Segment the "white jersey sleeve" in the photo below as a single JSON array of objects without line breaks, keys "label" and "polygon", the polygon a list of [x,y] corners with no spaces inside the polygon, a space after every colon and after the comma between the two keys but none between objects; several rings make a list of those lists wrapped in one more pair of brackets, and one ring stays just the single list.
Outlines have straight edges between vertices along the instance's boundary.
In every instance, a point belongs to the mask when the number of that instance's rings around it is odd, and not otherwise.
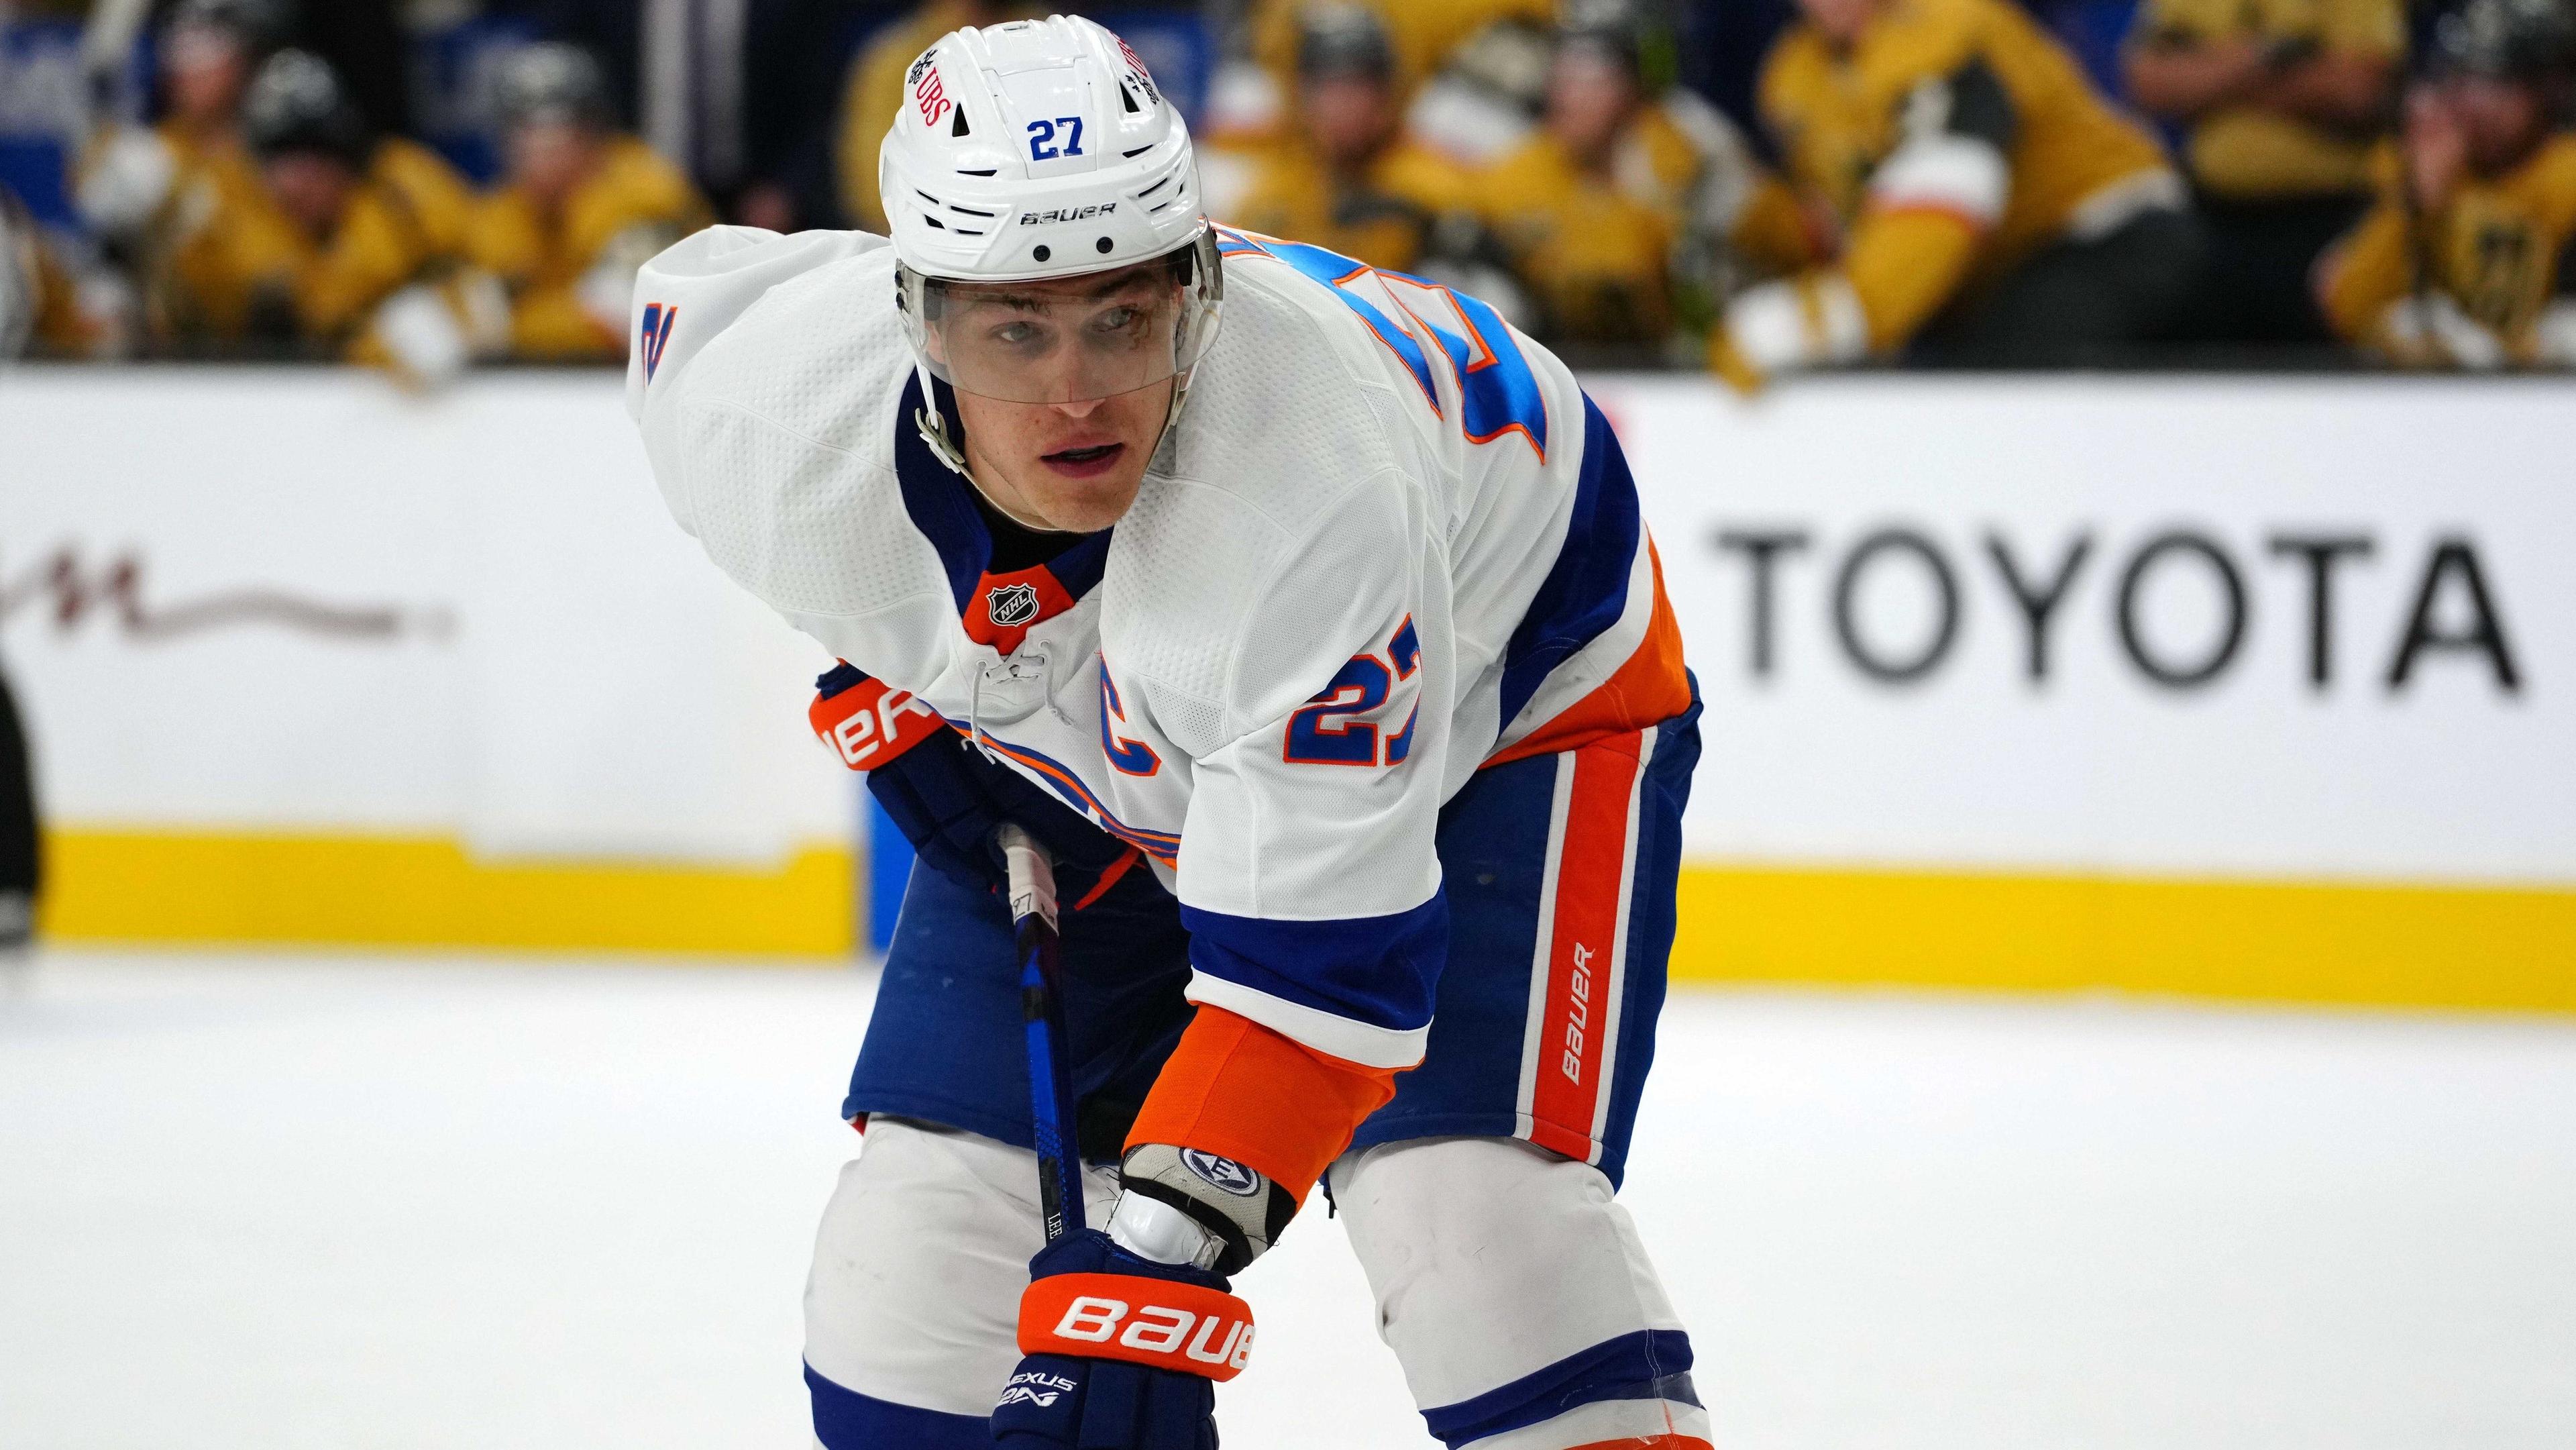
[{"label": "white jersey sleeve", "polygon": [[676,521],[728,576],[837,656],[900,688],[918,691],[951,667],[957,621],[944,566],[932,543],[909,525],[890,438],[913,364],[893,304],[892,249],[885,239],[858,232],[809,232],[786,237],[749,228],[717,227],[693,235],[658,255],[639,273],[627,392],[657,483]]},{"label": "white jersey sleeve", "polygon": [[1190,999],[1226,1008],[1318,1050],[1374,1068],[1410,1067],[1423,1053],[1448,932],[1434,839],[1440,802],[1447,701],[1431,684],[1446,677],[1446,661],[1427,666],[1419,617],[1426,612],[1425,577],[1408,544],[1422,536],[1403,505],[1416,494],[1391,475],[1353,481],[1320,524],[1266,579],[1234,653],[1236,682],[1227,713],[1247,728],[1194,762],[1179,886],[1194,961]]},{"label": "white jersey sleeve", "polygon": [[1400,421],[1404,404],[1334,322],[1273,289],[1230,287],[1224,348],[1258,366],[1210,368],[1194,389],[1177,468],[1119,526],[1103,633],[1103,664],[1114,690],[1105,742],[1116,763],[1126,725],[1174,747],[1162,768],[1186,773],[1186,801],[1175,887],[1192,940],[1192,1000],[1230,1010],[1317,1051],[1374,1068],[1406,1068],[1422,1056],[1448,933],[1435,842],[1454,687],[1445,522],[1428,463]]}]

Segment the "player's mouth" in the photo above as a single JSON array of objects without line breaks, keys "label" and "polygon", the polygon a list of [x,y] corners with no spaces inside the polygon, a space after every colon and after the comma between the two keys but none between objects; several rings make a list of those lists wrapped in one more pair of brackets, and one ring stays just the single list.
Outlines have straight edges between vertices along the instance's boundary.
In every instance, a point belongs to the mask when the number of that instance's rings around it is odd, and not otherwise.
[{"label": "player's mouth", "polygon": [[1113,468],[1126,450],[1126,445],[1121,441],[1067,449],[1041,455],[1041,461],[1060,475],[1077,478],[1089,478],[1105,474]]}]

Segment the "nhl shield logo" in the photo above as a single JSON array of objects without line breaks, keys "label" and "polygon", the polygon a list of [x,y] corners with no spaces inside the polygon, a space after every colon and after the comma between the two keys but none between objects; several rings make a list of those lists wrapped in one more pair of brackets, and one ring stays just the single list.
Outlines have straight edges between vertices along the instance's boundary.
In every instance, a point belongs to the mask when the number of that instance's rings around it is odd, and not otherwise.
[{"label": "nhl shield logo", "polygon": [[1040,602],[1036,588],[1031,583],[1019,582],[994,587],[987,594],[988,616],[996,626],[1015,627],[1032,622],[1039,612]]}]

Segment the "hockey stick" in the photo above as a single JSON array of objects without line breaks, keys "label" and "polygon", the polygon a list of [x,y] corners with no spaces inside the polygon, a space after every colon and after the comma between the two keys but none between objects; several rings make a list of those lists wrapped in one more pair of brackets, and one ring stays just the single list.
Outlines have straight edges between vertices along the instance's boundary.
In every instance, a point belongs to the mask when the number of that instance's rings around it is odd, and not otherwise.
[{"label": "hockey stick", "polygon": [[1059,957],[1058,917],[1051,858],[1045,848],[1016,824],[1004,823],[994,837],[1005,857],[1015,947],[1020,963],[1020,982],[1044,1233],[1049,1244],[1084,1227],[1082,1173],[1058,979]]}]

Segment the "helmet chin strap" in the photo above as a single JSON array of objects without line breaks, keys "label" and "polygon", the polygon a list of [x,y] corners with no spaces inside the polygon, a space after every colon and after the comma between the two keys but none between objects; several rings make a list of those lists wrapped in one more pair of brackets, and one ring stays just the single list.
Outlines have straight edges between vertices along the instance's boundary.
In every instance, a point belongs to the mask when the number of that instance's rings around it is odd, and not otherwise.
[{"label": "helmet chin strap", "polygon": [[916,410],[913,421],[920,436],[933,455],[972,485],[972,477],[961,443],[951,437],[945,425],[945,417],[937,410],[935,381],[926,361],[916,358],[916,372],[924,406]]}]

